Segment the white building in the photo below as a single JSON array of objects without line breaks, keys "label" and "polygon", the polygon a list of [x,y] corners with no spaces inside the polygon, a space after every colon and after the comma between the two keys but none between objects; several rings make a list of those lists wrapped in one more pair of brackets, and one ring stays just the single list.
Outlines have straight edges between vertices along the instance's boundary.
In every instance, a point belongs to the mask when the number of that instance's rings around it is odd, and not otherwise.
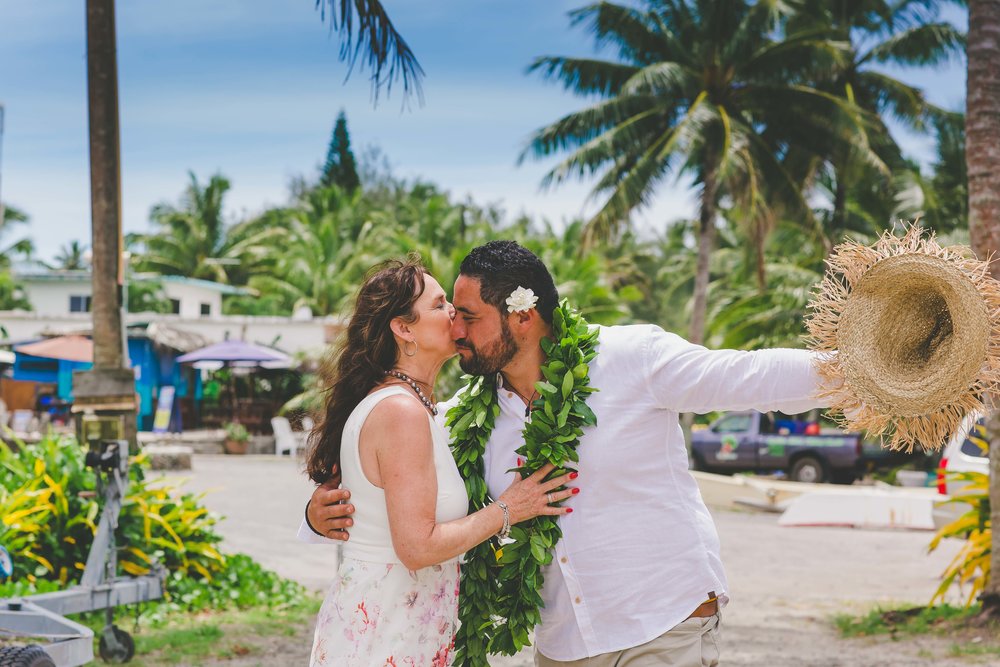
[{"label": "white building", "polygon": [[[14,274],[33,310],[40,315],[59,316],[71,313],[86,313],[90,311],[91,291],[91,274],[89,270],[51,270],[36,264],[30,265],[15,266]],[[209,281],[178,276],[141,276],[132,280],[157,280],[162,286],[164,294],[172,306],[172,313],[185,318],[211,317],[222,314],[222,296],[227,295],[248,295],[253,293],[248,290]]]},{"label": "white building", "polygon": [[[126,313],[127,324],[161,322],[172,328],[199,334],[211,343],[229,339],[237,339],[274,346],[290,354],[301,352],[319,353],[334,339],[341,328],[339,319],[334,317],[314,318],[307,312],[288,317],[222,315],[222,298],[227,295],[252,294],[249,290],[203,280],[174,276],[156,276],[172,306],[172,314]],[[0,311],[0,324],[9,340],[18,341],[90,328],[91,275],[89,270],[68,271],[47,269],[38,264],[14,266],[15,277],[33,311]]]}]

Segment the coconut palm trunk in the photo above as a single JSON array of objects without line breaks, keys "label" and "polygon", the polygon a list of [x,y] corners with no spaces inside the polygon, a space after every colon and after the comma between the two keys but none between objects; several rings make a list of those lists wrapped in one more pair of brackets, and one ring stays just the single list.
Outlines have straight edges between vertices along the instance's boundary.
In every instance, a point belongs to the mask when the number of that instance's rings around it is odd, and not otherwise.
[{"label": "coconut palm trunk", "polygon": [[121,275],[120,166],[119,129],[114,0],[87,0],[87,53],[92,215],[92,301],[94,365],[97,369],[121,369],[124,365],[124,349],[121,295]]},{"label": "coconut palm trunk", "polygon": [[[970,0],[967,51],[968,66],[967,85],[966,142],[970,236],[973,248],[979,257],[986,258],[1000,254],[1000,144],[995,140],[1000,134],[1000,0]],[[981,596],[983,617],[1000,618],[1000,409],[1000,402],[994,397],[994,410],[988,425],[991,452],[989,497],[991,505],[992,546],[990,559],[991,575]],[[1000,262],[993,261],[991,271],[995,278],[1000,278]]]},{"label": "coconut palm trunk", "polygon": [[704,169],[703,186],[701,195],[698,242],[698,250],[693,297],[691,324],[688,339],[695,344],[703,344],[704,340],[707,305],[707,296],[710,274],[710,262],[714,244],[715,224],[717,213],[717,204],[718,186],[717,171],[714,166],[709,166]]}]

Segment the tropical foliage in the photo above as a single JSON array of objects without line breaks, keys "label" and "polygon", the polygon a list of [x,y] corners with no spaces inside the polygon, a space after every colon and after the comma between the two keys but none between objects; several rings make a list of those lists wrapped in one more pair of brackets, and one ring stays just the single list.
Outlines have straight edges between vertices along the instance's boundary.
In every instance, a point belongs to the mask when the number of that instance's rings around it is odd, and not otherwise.
[{"label": "tropical foliage", "polygon": [[[219,517],[201,505],[202,496],[184,493],[174,484],[144,478],[148,466],[143,454],[130,461],[130,486],[119,518],[117,558],[120,574],[146,575],[157,562],[167,569],[167,599],[154,612],[288,604],[302,593],[301,587],[275,576],[244,555],[225,555],[217,548],[222,539],[213,529]],[[47,591],[76,582],[80,577],[96,530],[100,507],[95,492],[95,473],[84,465],[85,450],[73,438],[48,435],[36,444],[17,443],[17,451],[0,441],[0,541],[13,557],[14,573],[11,582],[0,586],[0,597]]]},{"label": "tropical foliage", "polygon": [[964,593],[964,603],[967,608],[975,603],[990,578],[990,559],[992,534],[990,518],[989,487],[989,476],[979,472],[950,473],[951,480],[966,484],[948,503],[967,503],[970,507],[961,516],[938,531],[929,547],[930,552],[939,547],[942,540],[947,537],[964,539],[964,544],[942,575],[942,580],[930,603],[942,603],[954,584],[958,584]]}]

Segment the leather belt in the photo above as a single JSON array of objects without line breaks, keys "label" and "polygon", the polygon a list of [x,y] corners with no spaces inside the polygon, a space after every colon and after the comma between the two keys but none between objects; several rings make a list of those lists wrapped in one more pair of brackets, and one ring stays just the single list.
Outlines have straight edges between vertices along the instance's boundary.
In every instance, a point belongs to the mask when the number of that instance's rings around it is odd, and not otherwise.
[{"label": "leather belt", "polygon": [[712,599],[703,603],[692,612],[688,618],[701,618],[710,617],[718,613],[718,599]]}]

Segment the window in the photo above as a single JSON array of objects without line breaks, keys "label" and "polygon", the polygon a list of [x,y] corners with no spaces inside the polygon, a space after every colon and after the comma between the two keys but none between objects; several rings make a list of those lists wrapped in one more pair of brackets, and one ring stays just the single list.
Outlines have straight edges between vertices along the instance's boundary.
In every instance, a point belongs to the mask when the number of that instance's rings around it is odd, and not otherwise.
[{"label": "window", "polygon": [[989,444],[986,435],[984,419],[979,419],[973,427],[969,435],[964,441],[961,447],[962,453],[971,456],[984,458],[988,458]]},{"label": "window", "polygon": [[211,305],[207,303],[200,303],[200,314],[203,316],[211,316]]},{"label": "window", "polygon": [[170,299],[171,309],[171,313],[176,314],[180,314],[181,307],[181,303],[179,299]]},{"label": "window", "polygon": [[71,313],[91,312],[91,296],[87,295],[71,295],[70,298],[69,309]]},{"label": "window", "polygon": [[741,433],[750,431],[752,422],[752,414],[733,414],[722,419],[718,422],[713,430],[718,433]]}]

